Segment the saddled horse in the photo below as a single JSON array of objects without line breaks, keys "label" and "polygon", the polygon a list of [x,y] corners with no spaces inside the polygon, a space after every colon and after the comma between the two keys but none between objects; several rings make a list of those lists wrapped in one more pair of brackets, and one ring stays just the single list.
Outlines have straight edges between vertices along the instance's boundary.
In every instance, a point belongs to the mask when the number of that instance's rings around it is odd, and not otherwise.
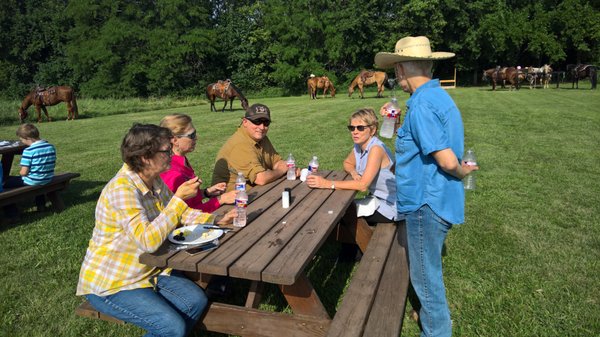
[{"label": "saddled horse", "polygon": [[572,79],[572,88],[578,87],[579,80],[588,77],[590,78],[591,85],[591,89],[596,89],[597,83],[597,68],[595,65],[579,64],[576,65],[570,64],[567,67],[567,72],[571,75]]},{"label": "saddled horse", "polygon": [[238,97],[244,110],[248,110],[248,101],[243,94],[231,81],[232,80],[226,79],[228,80],[219,80],[218,82],[209,84],[206,88],[206,96],[210,103],[210,107],[211,111],[217,111],[214,103],[217,97],[225,101],[225,103],[222,109],[223,113],[229,101],[230,106],[230,111],[233,111],[232,107],[232,103],[235,98]]},{"label": "saddled horse", "polygon": [[496,67],[498,68],[491,68],[483,71],[482,81],[483,80],[484,81],[489,79],[491,81],[492,85],[492,90],[496,90],[496,86],[499,82],[502,88],[506,87],[505,86],[505,82],[506,78],[505,75],[506,67],[502,68],[500,67]]},{"label": "saddled horse", "polygon": [[39,87],[33,90],[26,95],[21,104],[21,106],[18,110],[21,123],[28,117],[27,109],[32,105],[34,105],[36,110],[38,123],[42,122],[41,111],[43,109],[48,121],[52,120],[48,113],[46,106],[53,106],[61,102],[65,102],[67,105],[68,114],[67,115],[67,120],[75,120],[78,116],[78,109],[74,90],[69,86],[51,86],[53,87],[45,88]]},{"label": "saddled horse", "polygon": [[310,97],[310,98],[315,99],[317,98],[317,89],[323,89],[323,97],[325,97],[328,90],[329,90],[331,97],[334,98],[336,90],[331,80],[326,76],[320,77],[310,77],[307,81],[307,85]]},{"label": "saddled horse", "polygon": [[524,81],[526,78],[526,73],[520,69],[515,67],[509,67],[504,71],[506,79],[510,84],[509,90],[513,90],[513,88],[517,90],[519,90],[520,86],[520,82]]},{"label": "saddled horse", "polygon": [[355,87],[358,86],[361,98],[364,98],[364,86],[377,85],[377,97],[383,97],[384,85],[387,81],[388,77],[386,73],[381,71],[371,71],[363,70],[356,76],[349,86],[348,91],[349,97],[351,97],[354,91]]}]

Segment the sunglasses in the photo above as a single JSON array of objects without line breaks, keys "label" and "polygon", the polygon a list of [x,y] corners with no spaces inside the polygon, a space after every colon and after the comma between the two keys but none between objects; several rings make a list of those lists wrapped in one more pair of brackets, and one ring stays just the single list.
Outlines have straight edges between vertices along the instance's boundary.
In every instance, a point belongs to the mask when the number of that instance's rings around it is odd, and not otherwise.
[{"label": "sunglasses", "polygon": [[368,125],[357,125],[359,126],[348,125],[347,127],[349,131],[353,132],[356,129],[361,132],[365,130],[365,129],[369,127]]},{"label": "sunglasses", "polygon": [[197,138],[196,131],[195,129],[192,133],[188,134],[181,135],[177,135],[174,137],[180,138],[184,138],[184,137],[188,138],[192,140],[195,140]]},{"label": "sunglasses", "polygon": [[268,127],[271,123],[271,121],[269,120],[264,119],[252,120],[249,119],[250,122],[252,122],[252,124],[257,125],[257,126],[262,124],[266,127]]},{"label": "sunglasses", "polygon": [[173,154],[172,147],[167,148],[169,149],[163,150],[158,150],[157,153],[162,153],[168,156],[169,157],[171,157]]}]

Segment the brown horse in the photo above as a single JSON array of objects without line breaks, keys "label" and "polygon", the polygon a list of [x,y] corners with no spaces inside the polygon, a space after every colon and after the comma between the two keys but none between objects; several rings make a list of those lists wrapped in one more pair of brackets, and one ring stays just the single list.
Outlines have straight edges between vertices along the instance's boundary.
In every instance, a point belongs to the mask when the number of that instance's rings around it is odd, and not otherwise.
[{"label": "brown horse", "polygon": [[377,98],[383,97],[384,85],[387,81],[388,76],[385,72],[377,71],[371,71],[363,70],[357,75],[351,83],[348,89],[348,94],[351,98],[356,86],[358,86],[361,98],[364,98],[364,86],[369,86],[375,84],[377,85]]},{"label": "brown horse", "polygon": [[591,85],[591,89],[596,89],[597,83],[597,69],[595,65],[577,64],[578,65],[568,64],[567,67],[567,72],[571,75],[572,79],[572,88],[578,87],[579,80],[588,77],[590,78]]},{"label": "brown horse", "polygon": [[78,109],[74,90],[68,86],[54,86],[46,89],[39,87],[27,94],[18,110],[21,123],[28,117],[27,109],[33,104],[37,113],[37,121],[42,123],[41,110],[43,110],[46,116],[48,121],[52,121],[45,106],[52,106],[62,102],[66,102],[68,111],[67,120],[75,120],[78,116]]},{"label": "brown horse", "polygon": [[508,68],[501,68],[497,67],[499,68],[491,68],[483,71],[482,81],[483,80],[484,81],[488,79],[491,81],[492,86],[492,90],[496,90],[496,87],[499,82],[502,88],[506,87],[505,86],[505,81],[506,79],[505,74],[505,70]]},{"label": "brown horse", "polygon": [[324,99],[328,90],[329,90],[331,97],[335,99],[335,94],[336,90],[333,84],[329,78],[325,76],[320,77],[312,77],[307,80],[307,85],[310,97],[310,98],[315,99],[317,98],[317,89],[323,89],[323,95]]},{"label": "brown horse", "polygon": [[224,99],[225,103],[222,109],[223,113],[228,102],[230,103],[230,111],[232,111],[232,103],[235,97],[238,97],[244,110],[248,110],[248,101],[242,93],[229,79],[228,79],[224,81],[219,80],[217,83],[213,83],[209,84],[206,88],[206,98],[210,101],[210,105],[211,111],[217,111],[214,103],[217,97]]},{"label": "brown horse", "polygon": [[509,90],[513,90],[514,87],[518,91],[520,87],[520,82],[524,81],[526,79],[527,75],[523,70],[513,67],[508,67],[510,68],[506,68],[505,72],[506,82],[507,80],[510,84]]}]

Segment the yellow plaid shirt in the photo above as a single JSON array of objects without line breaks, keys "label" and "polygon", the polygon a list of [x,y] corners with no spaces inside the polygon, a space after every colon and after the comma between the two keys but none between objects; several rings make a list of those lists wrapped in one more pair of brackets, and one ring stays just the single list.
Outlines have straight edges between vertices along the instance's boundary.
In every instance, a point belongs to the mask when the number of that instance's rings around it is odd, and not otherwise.
[{"label": "yellow plaid shirt", "polygon": [[139,256],[144,253],[157,251],[170,232],[180,224],[187,225],[201,223],[213,223],[215,216],[188,207],[184,201],[173,194],[159,177],[151,191],[137,174],[124,165],[112,180],[103,189],[96,207],[95,218],[95,227],[81,268],[76,295],[92,294],[103,296],[113,294],[122,290],[151,287],[150,279],[161,272],[161,269],[139,263]]}]

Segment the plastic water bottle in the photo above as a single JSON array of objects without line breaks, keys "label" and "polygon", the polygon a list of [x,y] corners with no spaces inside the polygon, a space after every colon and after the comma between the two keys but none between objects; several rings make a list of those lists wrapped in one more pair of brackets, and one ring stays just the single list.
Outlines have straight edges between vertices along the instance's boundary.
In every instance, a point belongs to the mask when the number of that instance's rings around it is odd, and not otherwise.
[{"label": "plastic water bottle", "polygon": [[244,190],[245,192],[246,186],[246,180],[242,172],[238,172],[238,175],[236,179],[235,186],[235,190],[239,191],[240,190]]},{"label": "plastic water bottle", "polygon": [[287,180],[296,180],[296,168],[295,159],[291,153],[290,153],[287,159],[287,169],[288,167],[287,176]]},{"label": "plastic water bottle", "polygon": [[394,96],[387,108],[387,115],[383,117],[383,122],[380,131],[379,136],[386,138],[392,138],[394,133],[394,129],[396,118],[400,112],[400,109],[396,98]]},{"label": "plastic water bottle", "polygon": [[[475,170],[474,172],[473,170],[470,174],[465,177],[463,182],[464,184],[464,189],[467,190],[475,190],[476,186]],[[467,163],[466,164],[470,166],[474,166],[477,165],[476,157],[473,150],[469,148],[463,158],[463,161]]]},{"label": "plastic water bottle", "polygon": [[243,188],[237,192],[235,201],[235,205],[237,210],[237,217],[234,219],[233,224],[236,227],[242,227],[246,226],[247,220],[247,212],[248,196],[245,190]]},{"label": "plastic water bottle", "polygon": [[308,169],[309,174],[316,173],[317,173],[319,165],[317,156],[313,156],[311,161],[309,162]]}]

